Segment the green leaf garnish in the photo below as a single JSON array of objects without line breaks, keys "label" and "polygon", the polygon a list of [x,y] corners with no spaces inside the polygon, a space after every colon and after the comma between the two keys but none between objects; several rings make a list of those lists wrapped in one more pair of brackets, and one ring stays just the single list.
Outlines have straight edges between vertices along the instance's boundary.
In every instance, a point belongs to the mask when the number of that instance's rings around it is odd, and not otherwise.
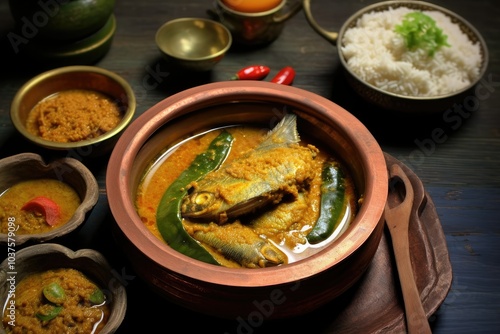
[{"label": "green leaf garnish", "polygon": [[402,24],[395,26],[395,32],[400,34],[404,38],[406,46],[410,51],[419,48],[425,49],[430,57],[434,56],[435,52],[443,46],[450,46],[447,41],[447,37],[432,18],[425,14],[417,11],[406,14],[403,20]]}]

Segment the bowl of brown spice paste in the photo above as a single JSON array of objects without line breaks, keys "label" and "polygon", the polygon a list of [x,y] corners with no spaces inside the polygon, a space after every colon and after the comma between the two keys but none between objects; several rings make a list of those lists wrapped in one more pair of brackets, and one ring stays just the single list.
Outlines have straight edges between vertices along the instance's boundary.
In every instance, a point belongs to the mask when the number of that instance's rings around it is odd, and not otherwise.
[{"label": "bowl of brown spice paste", "polygon": [[57,150],[78,150],[80,155],[96,156],[110,151],[121,132],[125,129],[132,119],[135,112],[136,104],[134,92],[126,80],[117,74],[103,68],[92,66],[66,66],[47,71],[36,76],[27,82],[20,88],[15,96],[11,105],[11,118],[15,127],[25,138],[34,143],[45,148]]}]

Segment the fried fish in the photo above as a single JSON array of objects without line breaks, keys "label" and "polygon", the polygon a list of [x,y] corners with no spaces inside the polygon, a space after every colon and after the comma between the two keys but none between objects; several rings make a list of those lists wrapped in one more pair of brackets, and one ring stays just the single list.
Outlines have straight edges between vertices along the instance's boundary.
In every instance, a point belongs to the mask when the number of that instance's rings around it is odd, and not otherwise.
[{"label": "fried fish", "polygon": [[300,139],[297,129],[296,114],[287,114],[267,135],[263,142],[253,150],[210,173],[201,179],[189,185],[188,191],[181,204],[181,213],[184,218],[190,219],[194,218],[203,219],[222,224],[229,220],[252,212],[267,205],[280,203],[285,196],[296,198],[301,189],[307,185],[314,175],[313,165],[314,159],[318,151],[316,147],[300,145]]}]

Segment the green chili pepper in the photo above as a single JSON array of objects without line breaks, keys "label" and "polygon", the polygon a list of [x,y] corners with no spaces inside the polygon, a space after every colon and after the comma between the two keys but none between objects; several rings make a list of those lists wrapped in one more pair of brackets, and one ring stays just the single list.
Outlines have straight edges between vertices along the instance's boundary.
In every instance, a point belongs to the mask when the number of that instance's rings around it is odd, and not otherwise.
[{"label": "green chili pepper", "polygon": [[42,292],[45,298],[50,302],[54,304],[62,304],[65,299],[65,294],[64,290],[58,283],[54,282],[43,287],[43,288]]},{"label": "green chili pepper", "polygon": [[232,135],[228,131],[224,131],[212,141],[206,151],[198,155],[191,164],[169,187],[165,192],[160,201],[157,211],[157,223],[158,229],[164,240],[174,249],[181,253],[204,262],[215,264],[219,264],[208,251],[189,235],[184,229],[180,212],[180,207],[182,199],[187,192],[187,187],[190,183],[199,179],[211,171],[219,167],[225,159],[230,150],[233,139]]},{"label": "green chili pepper", "polygon": [[105,296],[101,289],[97,288],[96,288],[89,297],[90,302],[95,305],[100,305],[104,303],[105,301]]},{"label": "green chili pepper", "polygon": [[62,311],[63,307],[61,306],[55,306],[46,312],[40,313],[41,312],[36,313],[36,317],[42,321],[48,321],[53,319]]},{"label": "green chili pepper", "polygon": [[345,180],[344,175],[339,165],[334,162],[326,162],[323,167],[322,174],[321,199],[320,215],[312,230],[307,236],[307,240],[312,244],[316,244],[327,239],[333,232],[339,223],[346,208],[345,201]]}]

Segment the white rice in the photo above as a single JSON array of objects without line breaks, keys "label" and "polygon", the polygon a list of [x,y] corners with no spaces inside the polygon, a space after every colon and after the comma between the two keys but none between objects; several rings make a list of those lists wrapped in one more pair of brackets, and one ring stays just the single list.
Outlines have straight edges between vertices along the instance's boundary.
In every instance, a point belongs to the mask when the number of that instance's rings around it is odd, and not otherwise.
[{"label": "white rice", "polygon": [[347,30],[343,37],[341,50],[351,71],[367,82],[383,90],[406,96],[434,96],[446,94],[459,90],[467,86],[478,77],[481,64],[480,43],[473,44],[469,39],[449,17],[438,11],[421,11],[435,20],[437,25],[448,37],[447,41],[450,47],[442,46],[432,57],[428,56],[427,51],[420,49],[413,51],[407,50],[403,37],[394,31],[395,26],[401,24],[405,15],[415,10],[403,7],[395,9],[389,9],[385,11],[367,13],[358,19],[356,26]]}]

